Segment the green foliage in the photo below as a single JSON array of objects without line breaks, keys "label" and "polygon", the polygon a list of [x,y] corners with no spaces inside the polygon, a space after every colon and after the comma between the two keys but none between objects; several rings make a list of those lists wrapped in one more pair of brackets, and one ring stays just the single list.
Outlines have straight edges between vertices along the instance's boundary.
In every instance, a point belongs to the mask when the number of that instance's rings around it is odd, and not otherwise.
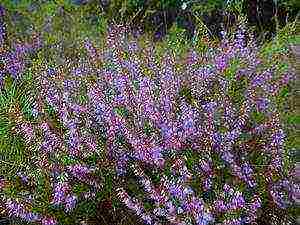
[{"label": "green foliage", "polygon": [[128,117],[129,112],[127,108],[126,110],[126,107],[123,107],[119,106],[121,107],[116,107],[114,110],[116,114],[122,117]]},{"label": "green foliage", "polygon": [[240,67],[240,61],[238,59],[234,59],[234,61],[233,59],[231,63],[230,61],[230,65],[226,70],[224,74],[226,78],[230,81],[232,81],[233,78],[234,80],[234,75],[235,77],[237,71]]},{"label": "green foliage", "polygon": [[263,123],[265,119],[266,118],[264,113],[260,112],[259,112],[255,110],[252,114],[251,117],[251,118],[257,125]]},{"label": "green foliage", "polygon": [[298,9],[300,8],[300,2],[297,0],[277,0],[279,6],[283,6],[289,10]]},{"label": "green foliage", "polygon": [[21,10],[19,9],[23,10],[26,9],[30,6],[31,2],[31,0],[5,0],[1,1],[1,4],[6,8],[10,10]]},{"label": "green foliage", "polygon": [[84,192],[86,192],[90,189],[84,184],[74,184],[72,190],[72,191],[78,195]]},{"label": "green foliage", "polygon": [[185,33],[184,29],[179,28],[177,25],[173,25],[171,29],[170,28],[170,33],[167,35],[166,40],[166,47],[174,52],[177,56],[181,56],[186,52],[188,47],[188,43],[185,37]]},{"label": "green foliage", "polygon": [[162,0],[159,2],[159,6],[163,9],[178,8],[180,8],[182,4],[182,0]]},{"label": "green foliage", "polygon": [[187,167],[189,170],[193,170],[194,165],[196,165],[199,159],[198,153],[197,155],[192,149],[188,149],[184,151],[184,154],[186,158],[186,163]]},{"label": "green foliage", "polygon": [[288,123],[290,124],[299,125],[300,123],[300,116],[298,115],[292,115],[288,117]]},{"label": "green foliage", "polygon": [[31,156],[31,153],[27,151],[26,145],[22,135],[18,133],[17,128],[21,120],[31,119],[31,109],[33,100],[30,86],[26,79],[20,84],[16,81],[12,81],[11,77],[7,76],[4,85],[4,89],[0,91],[0,159],[1,165],[0,169],[1,173],[10,174],[15,174],[20,168],[25,166]]},{"label": "green foliage", "polygon": [[145,0],[128,0],[128,9],[134,11],[143,7],[145,3]]},{"label": "green foliage", "polygon": [[212,12],[213,10],[218,9],[223,7],[224,3],[224,1],[222,0],[208,0],[202,3],[195,3],[192,5],[192,9],[193,13],[198,14],[196,15],[201,15]]},{"label": "green foliage", "polygon": [[234,105],[235,103],[237,107],[240,107],[243,103],[245,101],[245,97],[244,94],[246,90],[248,82],[248,80],[244,77],[239,80],[235,80],[237,81],[232,80],[231,85],[230,85],[228,93],[230,97],[232,97]]},{"label": "green foliage", "polygon": [[300,43],[299,34],[297,34],[297,21],[288,24],[284,27],[276,32],[278,33],[277,34],[274,40],[265,43],[260,49],[260,55],[262,58],[272,62],[274,64],[273,65],[278,63],[278,60],[274,60],[274,56],[281,54],[286,54],[290,51],[288,51],[288,46],[291,44],[298,44]]},{"label": "green foliage", "polygon": [[227,3],[225,7],[226,9],[226,10],[230,11],[235,12],[241,15],[242,13],[243,8],[244,0],[230,0],[225,3]]},{"label": "green foliage", "polygon": [[[31,69],[27,70],[22,78],[22,84],[6,76],[5,87],[0,94],[0,174],[4,174],[12,178],[15,173],[29,164],[32,153],[28,151],[22,136],[15,133],[15,128],[19,121],[10,113],[19,107],[24,120],[29,121],[34,120],[31,114],[33,93],[29,90],[36,90],[34,85],[37,74],[34,67],[42,67],[48,63],[45,59],[48,54],[55,58],[50,50],[45,50],[44,55],[40,52]],[[60,0],[56,1],[49,1],[42,4],[39,10],[30,15],[30,19],[23,23],[32,22],[41,32],[46,18],[53,15],[53,30],[47,34],[43,33],[47,46],[62,41],[67,50],[74,50],[65,46],[72,46],[73,42],[79,42],[87,36],[96,41],[100,34],[105,34],[108,19],[100,14],[100,9],[91,3],[84,6],[74,6],[68,1]],[[51,192],[49,177],[39,170],[36,174],[36,191],[39,195],[32,211],[44,213],[46,211],[55,214],[62,224],[75,224],[77,218],[84,216],[95,216],[97,202],[89,200],[78,203],[74,212],[66,216],[61,210],[50,205],[49,200]],[[279,32],[277,37],[273,42],[265,44],[260,55],[265,59],[264,63],[274,64],[273,55],[288,54],[288,43],[299,44],[299,36],[295,35],[295,24],[290,24]],[[168,48],[178,56],[184,55],[189,45],[185,40],[184,30],[177,26],[173,26],[166,40],[160,45],[162,54]],[[240,65],[240,61],[231,61],[229,68],[225,72],[225,76],[231,80],[229,93],[236,105],[240,106],[244,99],[244,93],[248,80],[235,81],[234,76]],[[114,182],[115,175],[111,167],[100,170],[99,175],[103,180],[103,191],[96,193],[97,200],[112,199],[114,207],[120,203],[115,195],[114,187],[117,186]],[[112,5],[111,16],[115,15],[113,10],[119,9],[116,18],[131,15],[130,18],[143,6],[143,0],[130,0],[126,1],[114,1]],[[217,155],[213,153],[212,158],[219,174],[214,179],[216,190],[221,189],[224,182],[232,182],[232,177],[229,169]],[[250,155],[250,160],[257,172],[270,160],[263,154],[257,151]],[[12,10],[21,11],[25,17],[29,15],[26,11],[30,1],[4,1],[3,4]],[[54,109],[48,104],[45,116],[53,125],[64,133],[65,129],[59,120]],[[194,165],[200,162],[198,155],[188,149],[184,153],[188,170],[194,170]],[[284,104],[293,92],[289,87],[284,87],[280,92],[276,103],[284,112]],[[202,9],[193,5],[193,10],[200,14],[210,11],[222,5],[221,1],[207,1],[207,6],[202,5]],[[133,177],[127,181],[129,192],[144,198],[144,193]],[[181,6],[183,1],[167,0],[165,1],[156,1],[157,9]],[[289,134],[285,148],[285,155],[288,155],[291,148],[299,146],[296,135]],[[258,176],[259,192],[263,197],[264,204],[267,204],[267,197],[265,178]],[[82,84],[79,96],[74,96],[80,104],[85,104],[87,100],[87,87]],[[288,125],[297,125],[300,121],[300,117],[292,113],[287,113],[285,118]],[[72,165],[77,161],[66,155],[59,155],[59,161],[64,165]],[[180,91],[180,96],[185,97],[191,105],[194,100],[189,89],[185,87]],[[254,111],[250,118],[258,124],[264,121],[265,116],[261,113]],[[83,184],[74,184],[73,191],[78,196],[89,188]],[[148,175],[154,183],[159,183],[161,177],[158,171],[150,171]],[[3,190],[9,196],[16,196],[19,191],[17,185]],[[100,155],[94,154],[85,160],[90,164],[96,166]],[[123,107],[117,107],[114,112],[123,117],[128,117],[128,111]],[[289,70],[286,62],[277,62],[278,68],[278,73]],[[170,169],[173,159],[166,161],[167,166],[164,172],[167,176],[171,175]],[[207,201],[212,201],[214,192],[201,193]],[[204,52],[207,46],[197,37],[195,41]],[[199,179],[190,184],[201,194]],[[231,9],[240,12],[240,4],[232,1]],[[145,130],[149,134],[154,131],[150,123],[145,123]],[[244,186],[240,186],[240,190],[247,193],[249,200],[252,192]],[[244,135],[241,142],[250,141],[253,137]],[[153,207],[150,203],[145,203],[145,207],[149,210]],[[102,138],[103,144],[101,148],[105,148],[105,138]],[[62,5],[66,10],[61,14]],[[285,157],[287,163],[291,158]],[[96,16],[91,19],[86,19],[90,16]],[[100,157],[104,158],[105,154]]]}]

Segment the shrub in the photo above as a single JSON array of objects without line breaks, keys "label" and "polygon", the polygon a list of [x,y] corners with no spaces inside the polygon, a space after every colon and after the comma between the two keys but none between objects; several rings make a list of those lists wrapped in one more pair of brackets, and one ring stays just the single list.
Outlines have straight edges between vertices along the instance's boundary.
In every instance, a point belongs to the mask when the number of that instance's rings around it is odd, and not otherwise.
[{"label": "shrub", "polygon": [[[25,119],[21,112],[18,116],[19,120],[14,129],[23,137],[25,148],[31,151],[25,158],[30,162],[15,174],[1,178],[1,205],[7,216],[41,224],[75,224],[96,212],[96,203],[108,196],[121,202],[147,224],[159,224],[166,222],[173,224],[241,224],[254,222],[262,208],[268,205],[286,210],[293,209],[297,200],[298,184],[294,181],[292,159],[286,156],[290,146],[286,145],[285,127],[281,120],[281,113],[277,109],[276,100],[283,87],[294,81],[294,72],[289,62],[284,72],[276,65],[265,63],[251,33],[247,33],[244,21],[241,21],[235,33],[231,35],[224,32],[222,42],[203,53],[191,46],[183,59],[171,48],[158,51],[151,42],[140,43],[128,35],[128,27],[113,25],[109,27],[104,45],[98,48],[87,38],[82,45],[85,51],[76,62],[66,57],[61,65],[38,67],[33,75],[36,86],[35,104],[31,119]],[[23,77],[21,71],[16,78]],[[4,62],[5,68],[10,63]]]}]

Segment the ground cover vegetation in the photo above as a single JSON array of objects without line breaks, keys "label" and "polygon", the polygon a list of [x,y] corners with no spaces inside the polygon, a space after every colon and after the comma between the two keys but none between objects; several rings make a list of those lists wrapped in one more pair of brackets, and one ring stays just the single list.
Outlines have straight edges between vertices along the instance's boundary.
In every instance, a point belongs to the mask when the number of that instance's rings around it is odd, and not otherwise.
[{"label": "ground cover vegetation", "polygon": [[101,225],[132,224],[206,224],[225,225],[252,224],[283,225],[296,224],[299,200],[299,147],[297,129],[299,118],[297,106],[297,77],[299,65],[298,1],[156,1],[130,0],[126,1],[58,0],[54,1],[2,0],[0,11],[0,224],[35,224],[50,225],[97,224]]}]

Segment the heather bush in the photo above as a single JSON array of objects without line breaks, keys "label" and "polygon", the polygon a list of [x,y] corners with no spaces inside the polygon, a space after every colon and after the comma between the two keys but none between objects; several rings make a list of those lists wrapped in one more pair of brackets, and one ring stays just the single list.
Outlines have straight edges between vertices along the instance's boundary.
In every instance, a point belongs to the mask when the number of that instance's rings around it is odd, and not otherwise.
[{"label": "heather bush", "polygon": [[[74,44],[71,55],[61,50],[59,45],[53,47],[60,59],[49,64],[47,53],[42,54],[43,43],[37,39],[14,46],[6,39],[3,45],[7,51],[0,53],[4,70],[1,91],[1,161],[0,206],[6,216],[18,220],[42,224],[76,224],[95,216],[98,202],[109,199],[115,206],[124,205],[144,223],[149,224],[254,224],[264,207],[272,207],[285,212],[288,220],[295,221],[295,208],[298,203],[299,185],[295,175],[298,169],[291,154],[293,145],[286,141],[292,131],[287,125],[287,118],[281,101],[295,84],[295,70],[283,51],[287,40],[274,42],[262,49],[258,48],[251,32],[246,31],[246,21],[241,21],[232,34],[224,32],[222,41],[216,45],[201,46],[200,41],[178,51],[175,38],[170,35],[168,41],[157,47],[145,38],[135,39],[130,35],[127,26],[110,25],[103,43],[96,42],[87,38],[78,47]],[[109,225],[115,222],[105,221]]]}]

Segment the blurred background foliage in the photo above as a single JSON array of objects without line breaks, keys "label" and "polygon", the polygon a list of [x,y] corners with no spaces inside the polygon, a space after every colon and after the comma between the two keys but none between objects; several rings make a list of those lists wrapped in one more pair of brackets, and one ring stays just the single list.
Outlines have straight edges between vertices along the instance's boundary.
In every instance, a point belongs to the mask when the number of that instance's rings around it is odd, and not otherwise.
[{"label": "blurred background foliage", "polygon": [[54,44],[61,39],[67,40],[78,41],[87,36],[96,38],[104,34],[107,23],[123,23],[128,25],[134,30],[140,30],[153,36],[153,40],[160,40],[167,35],[173,24],[185,30],[186,37],[191,40],[195,35],[195,29],[205,25],[209,32],[210,36],[220,38],[220,33],[223,28],[227,28],[233,25],[236,20],[238,15],[244,15],[262,41],[273,38],[278,26],[282,27],[288,22],[295,20],[299,12],[300,6],[299,1],[293,0],[266,0],[262,1],[252,0],[169,0],[55,0],[51,1],[43,0],[32,1],[28,0],[4,0],[0,3],[11,12],[10,20],[15,21],[14,31],[22,31],[22,33],[29,33],[33,30],[44,31],[43,36],[50,44]]}]

